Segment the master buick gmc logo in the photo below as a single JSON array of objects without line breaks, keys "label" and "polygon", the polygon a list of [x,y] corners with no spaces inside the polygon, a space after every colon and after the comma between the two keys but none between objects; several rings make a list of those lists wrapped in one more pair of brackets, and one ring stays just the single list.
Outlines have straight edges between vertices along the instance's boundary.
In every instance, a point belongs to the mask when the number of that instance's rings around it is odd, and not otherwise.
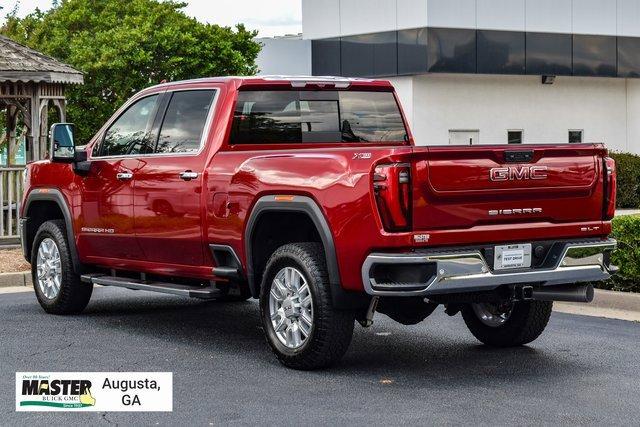
[{"label": "master buick gmc logo", "polygon": [[491,168],[489,173],[491,181],[502,181],[525,180],[541,180],[547,178],[547,166],[511,166],[507,167]]}]

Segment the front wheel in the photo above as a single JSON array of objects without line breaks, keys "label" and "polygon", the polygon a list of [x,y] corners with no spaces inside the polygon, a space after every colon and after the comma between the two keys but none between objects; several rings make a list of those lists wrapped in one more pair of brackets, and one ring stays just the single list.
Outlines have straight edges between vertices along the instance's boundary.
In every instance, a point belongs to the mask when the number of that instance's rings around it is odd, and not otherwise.
[{"label": "front wheel", "polygon": [[473,335],[484,344],[497,347],[506,347],[523,345],[532,342],[543,332],[547,325],[552,311],[552,302],[544,301],[523,301],[511,303],[489,303],[469,304],[462,309],[462,316],[467,326]]},{"label": "front wheel", "polygon": [[355,316],[353,312],[333,309],[329,282],[324,256],[321,245],[314,243],[295,243],[282,246],[273,253],[266,266],[261,289],[260,304],[262,321],[267,340],[279,361],[287,367],[303,370],[309,370],[327,367],[338,361],[347,350],[352,337]]},{"label": "front wheel", "polygon": [[93,285],[89,283],[82,283],[79,276],[74,271],[64,222],[60,220],[53,220],[42,223],[37,232],[33,244],[31,258],[32,275],[35,292],[39,303],[46,312],[54,314],[73,314],[81,312],[87,305],[91,297]]}]

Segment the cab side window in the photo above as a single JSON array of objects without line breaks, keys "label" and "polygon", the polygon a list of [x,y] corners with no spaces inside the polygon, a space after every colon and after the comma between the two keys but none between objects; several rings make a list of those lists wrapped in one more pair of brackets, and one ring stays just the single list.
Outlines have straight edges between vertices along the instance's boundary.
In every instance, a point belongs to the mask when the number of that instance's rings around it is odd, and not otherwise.
[{"label": "cab side window", "polygon": [[203,132],[215,94],[215,90],[193,90],[191,91],[178,91],[173,93],[163,120],[155,152],[160,153],[195,153],[200,149]]},{"label": "cab side window", "polygon": [[152,95],[141,99],[130,106],[109,128],[106,132],[103,142],[99,151],[99,156],[118,156],[143,154],[152,152],[155,139],[151,133],[151,128],[156,112],[158,99],[158,95]]}]

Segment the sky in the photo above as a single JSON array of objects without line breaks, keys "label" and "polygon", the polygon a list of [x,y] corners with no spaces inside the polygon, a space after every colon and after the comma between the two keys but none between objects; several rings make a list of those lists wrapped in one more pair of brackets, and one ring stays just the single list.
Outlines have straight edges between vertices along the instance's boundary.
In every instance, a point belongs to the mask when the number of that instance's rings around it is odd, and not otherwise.
[{"label": "sky", "polygon": [[[188,5],[184,10],[186,14],[194,17],[200,21],[225,26],[232,26],[238,23],[244,23],[248,29],[255,29],[259,31],[259,37],[269,37],[288,34],[296,34],[302,32],[301,23],[301,0],[184,0]],[[0,4],[3,8],[1,12],[0,24],[4,19],[4,15],[11,10],[19,1],[19,15],[23,16],[33,11],[37,7],[43,10],[50,8],[53,0],[0,0]]]}]

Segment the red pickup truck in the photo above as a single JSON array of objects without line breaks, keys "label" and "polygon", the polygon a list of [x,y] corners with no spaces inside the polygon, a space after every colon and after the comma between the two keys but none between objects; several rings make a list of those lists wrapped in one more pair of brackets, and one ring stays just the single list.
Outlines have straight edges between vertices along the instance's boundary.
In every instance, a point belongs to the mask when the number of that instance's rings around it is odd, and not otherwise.
[{"label": "red pickup truck", "polygon": [[616,269],[609,260],[617,242],[609,238],[616,193],[615,165],[601,144],[446,146],[416,147],[392,86],[386,81],[321,77],[227,77],[169,83],[145,89],[124,104],[85,147],[74,147],[72,124],[55,124],[51,131],[51,159],[28,164],[20,218],[24,256],[31,262],[36,295],[45,311],[57,314],[79,313],[87,306],[94,284],[232,301],[258,297],[265,337],[281,363],[300,370],[324,367],[338,361],[350,345],[355,320],[368,327],[376,310],[404,324],[418,324],[442,304],[450,315],[461,313],[472,334],[486,344],[496,346],[523,345],[536,339],[548,322],[553,300],[589,302],[593,297],[591,282],[608,278]]}]

